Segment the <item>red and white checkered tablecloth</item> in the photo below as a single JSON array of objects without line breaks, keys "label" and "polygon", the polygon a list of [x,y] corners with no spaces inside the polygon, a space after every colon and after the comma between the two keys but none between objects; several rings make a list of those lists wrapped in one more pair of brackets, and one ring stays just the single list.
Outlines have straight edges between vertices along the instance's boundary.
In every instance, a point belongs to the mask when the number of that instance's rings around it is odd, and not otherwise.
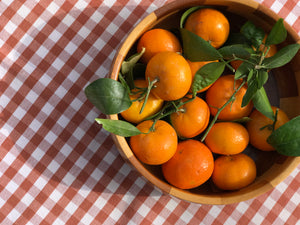
[{"label": "red and white checkered tablecloth", "polygon": [[[179,200],[164,194],[149,184],[122,159],[109,134],[94,122],[94,118],[102,115],[86,98],[83,91],[84,87],[94,80],[107,74],[117,49],[128,33],[143,17],[170,1],[162,0],[101,0],[62,1],[58,0],[0,0],[0,7],[0,146],[0,224],[162,224],[300,224],[300,166],[286,179],[274,189],[256,198],[236,204],[219,206],[194,204]],[[259,0],[263,5],[267,6],[284,18],[300,35],[300,2],[296,0]]]}]

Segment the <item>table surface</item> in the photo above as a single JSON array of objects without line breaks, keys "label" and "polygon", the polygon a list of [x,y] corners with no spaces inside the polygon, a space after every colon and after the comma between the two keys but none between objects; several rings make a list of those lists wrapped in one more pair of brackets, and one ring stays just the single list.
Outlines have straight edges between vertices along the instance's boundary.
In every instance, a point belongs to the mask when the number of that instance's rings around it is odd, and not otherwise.
[{"label": "table surface", "polygon": [[[160,0],[119,0],[92,1],[30,0],[0,0],[0,107],[1,111],[0,142],[0,223],[5,224],[192,224],[300,224],[300,181],[299,166],[282,182],[274,189],[254,199],[230,205],[204,205],[185,202],[164,194],[147,182],[122,159],[109,134],[94,122],[94,118],[102,115],[85,97],[83,89],[87,84],[107,74],[117,49],[128,33],[143,17],[170,1]],[[270,8],[282,17],[300,34],[300,2],[296,0],[261,0],[260,3]]]}]

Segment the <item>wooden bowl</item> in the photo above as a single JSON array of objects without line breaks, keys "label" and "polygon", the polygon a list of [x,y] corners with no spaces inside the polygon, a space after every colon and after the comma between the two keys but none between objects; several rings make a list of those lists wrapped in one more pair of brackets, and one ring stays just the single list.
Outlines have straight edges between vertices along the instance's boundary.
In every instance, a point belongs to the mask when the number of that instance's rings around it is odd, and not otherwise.
[{"label": "wooden bowl", "polygon": [[[256,161],[258,172],[255,182],[243,189],[236,191],[222,191],[217,189],[213,186],[211,180],[197,188],[189,190],[182,190],[168,184],[164,179],[159,166],[151,166],[145,165],[138,160],[133,153],[125,138],[116,135],[112,135],[115,143],[122,157],[140,173],[144,177],[154,185],[164,192],[183,200],[196,203],[207,204],[229,204],[244,201],[255,197],[265,193],[273,188],[286,178],[298,165],[300,161],[300,157],[288,157],[280,155],[276,152],[264,152],[254,149],[249,148],[244,152],[249,155]],[[254,1],[246,0],[197,0],[188,0],[184,1],[175,1],[164,6],[156,10],[143,19],[130,33],[118,50],[111,67],[110,78],[117,80],[122,61],[135,51],[136,43],[139,38],[145,31],[155,27],[168,28],[178,27],[180,15],[187,9],[192,6],[201,5],[213,6],[221,11],[228,17],[231,22],[231,29],[239,28],[245,21],[250,20],[264,29],[268,32],[274,24],[279,18],[274,12]],[[300,114],[300,51],[291,62],[282,68],[272,71],[273,75],[265,87],[270,97],[271,104],[279,106],[292,118]],[[299,42],[300,39],[295,31],[289,25],[285,23],[288,34],[287,39],[283,45]],[[118,115],[110,115],[109,119],[118,119]]]}]

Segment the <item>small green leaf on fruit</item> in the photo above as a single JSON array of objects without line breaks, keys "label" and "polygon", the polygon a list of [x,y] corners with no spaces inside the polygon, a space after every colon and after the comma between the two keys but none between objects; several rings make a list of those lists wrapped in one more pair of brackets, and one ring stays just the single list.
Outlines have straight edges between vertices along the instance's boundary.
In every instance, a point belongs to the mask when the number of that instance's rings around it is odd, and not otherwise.
[{"label": "small green leaf on fruit", "polygon": [[127,88],[123,86],[120,82],[109,78],[101,78],[96,80],[90,84],[85,88],[85,94],[89,101],[97,108],[103,113],[107,115],[120,113],[130,107],[132,103],[129,97]]},{"label": "small green leaf on fruit", "polygon": [[141,131],[135,126],[128,122],[120,120],[103,119],[97,118],[96,117],[96,122],[102,125],[103,128],[109,132],[120,136],[127,137],[133,136],[141,134]]},{"label": "small green leaf on fruit", "polygon": [[297,116],[274,131],[273,130],[272,134],[268,137],[267,142],[271,145],[281,154],[289,156],[300,156],[300,116]]},{"label": "small green leaf on fruit", "polygon": [[210,43],[199,36],[183,28],[180,30],[183,42],[183,56],[191,61],[211,61],[218,60],[222,58],[222,56]]}]

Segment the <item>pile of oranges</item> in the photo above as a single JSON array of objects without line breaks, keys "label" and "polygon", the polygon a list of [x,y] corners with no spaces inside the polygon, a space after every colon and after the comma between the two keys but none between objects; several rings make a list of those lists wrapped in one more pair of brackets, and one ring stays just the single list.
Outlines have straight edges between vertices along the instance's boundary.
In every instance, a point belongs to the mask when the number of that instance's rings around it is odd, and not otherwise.
[{"label": "pile of oranges", "polygon": [[[275,107],[272,108],[277,114],[277,120],[274,127],[273,121],[269,119],[253,108],[252,101],[246,107],[241,107],[243,97],[247,89],[247,84],[243,85],[235,94],[235,99],[222,110],[218,116],[219,121],[213,124],[203,142],[199,141],[199,136],[207,129],[211,120],[217,112],[230,98],[242,81],[234,79],[234,74],[225,74],[212,84],[199,91],[196,97],[192,98],[190,91],[194,76],[197,70],[209,62],[191,62],[182,56],[182,47],[178,38],[171,32],[164,29],[156,28],[145,32],[138,41],[137,52],[146,49],[140,61],[146,65],[145,78],[141,80],[136,80],[133,92],[146,87],[149,81],[154,83],[141,114],[140,112],[145,99],[137,99],[139,95],[130,95],[133,102],[130,108],[120,113],[122,117],[129,122],[137,125],[142,134],[130,137],[129,142],[132,150],[138,159],[145,164],[161,166],[164,177],[171,185],[183,189],[195,188],[211,179],[215,186],[224,190],[235,190],[245,187],[254,181],[256,177],[256,166],[254,160],[243,152],[249,144],[260,150],[267,151],[275,150],[266,141],[271,132],[289,120],[283,111]],[[209,8],[201,8],[191,14],[185,22],[184,28],[200,36],[209,42],[213,47],[218,48],[222,46],[228,38],[230,27],[228,20],[220,11]],[[145,120],[146,118],[159,112],[167,102],[180,100],[183,104],[166,119],[152,120]],[[250,121],[244,124],[235,121],[248,116]]]}]

